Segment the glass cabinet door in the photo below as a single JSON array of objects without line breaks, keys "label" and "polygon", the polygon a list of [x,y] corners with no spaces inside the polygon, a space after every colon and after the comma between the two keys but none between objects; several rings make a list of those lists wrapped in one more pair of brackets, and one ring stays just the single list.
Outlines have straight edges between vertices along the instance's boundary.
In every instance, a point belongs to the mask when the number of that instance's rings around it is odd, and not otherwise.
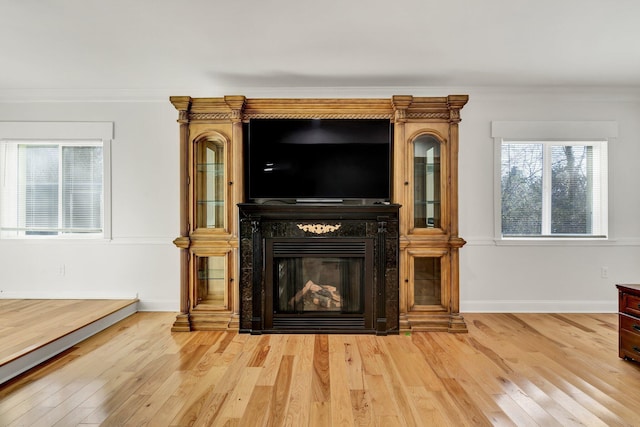
[{"label": "glass cabinet door", "polygon": [[440,166],[441,162],[441,152],[439,140],[430,135],[420,135],[414,142],[414,228],[441,228],[441,170]]},{"label": "glass cabinet door", "polygon": [[413,259],[414,265],[414,305],[422,306],[431,305],[441,305],[441,258],[437,257],[417,257]]},{"label": "glass cabinet door", "polygon": [[205,304],[209,306],[214,306],[220,308],[226,308],[227,302],[226,269],[227,258],[224,256],[195,256],[196,270],[195,305]]},{"label": "glass cabinet door", "polygon": [[196,144],[196,180],[195,184],[196,200],[196,228],[225,228],[225,178],[224,167],[225,169],[224,144],[221,140],[204,139]]},{"label": "glass cabinet door", "polygon": [[448,311],[448,304],[449,292],[447,286],[449,279],[449,268],[448,270],[449,255],[446,250],[434,249],[420,249],[422,250],[409,251],[410,286],[409,287],[409,311]]}]

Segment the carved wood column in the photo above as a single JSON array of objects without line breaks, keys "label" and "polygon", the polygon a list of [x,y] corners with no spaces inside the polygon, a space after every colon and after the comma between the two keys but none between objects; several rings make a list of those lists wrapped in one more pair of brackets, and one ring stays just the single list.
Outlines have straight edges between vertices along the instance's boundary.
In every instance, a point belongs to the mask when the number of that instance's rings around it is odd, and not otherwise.
[{"label": "carved wood column", "polygon": [[[243,111],[246,101],[245,96],[225,96],[224,100],[231,110],[230,116],[232,125],[231,145],[230,149],[232,150],[231,156],[234,160],[234,163],[230,165],[231,171],[229,184],[231,187],[229,194],[231,194],[230,201],[242,202],[244,195],[243,168],[243,134],[242,121]],[[234,249],[233,264],[233,271],[230,276],[231,298],[231,304],[232,316],[230,327],[234,328],[239,327],[240,299],[239,290],[239,277],[237,277],[239,270],[238,249]],[[234,203],[229,210],[232,214],[230,220],[230,232],[236,242],[239,234],[239,214],[237,205]]]},{"label": "carved wood column", "polygon": [[[405,216],[408,208],[407,204],[408,196],[410,189],[409,181],[405,171],[409,170],[406,161],[407,155],[406,150],[407,148],[405,130],[405,126],[407,119],[407,109],[412,104],[413,96],[399,96],[397,95],[392,97],[392,105],[394,109],[394,129],[393,174],[393,202],[403,205],[400,209],[400,215]],[[400,235],[407,235],[409,227],[405,221],[401,226]]]},{"label": "carved wood column", "polygon": [[[410,187],[408,178],[405,172],[410,169],[406,163],[407,156],[406,151],[407,147],[406,140],[405,126],[407,119],[407,110],[413,100],[412,96],[403,96],[397,95],[392,97],[392,105],[394,109],[394,137],[393,160],[393,202],[401,205],[400,210],[400,217],[407,218],[409,206],[408,205]],[[408,329],[409,325],[407,314],[408,314],[409,273],[402,257],[401,258],[398,281],[399,285],[399,320],[401,329]],[[407,221],[400,221],[399,235],[404,236],[408,235],[409,225]],[[400,244],[402,250],[402,241]]]},{"label": "carved wood column", "polygon": [[460,110],[466,103],[469,97],[463,96],[450,95],[447,99],[450,113],[449,124],[449,141],[451,142],[450,157],[450,165],[449,163],[451,177],[450,184],[451,206],[450,225],[451,230],[450,235],[450,266],[452,286],[451,303],[451,314],[449,328],[449,332],[466,332],[467,330],[463,317],[460,314],[459,299],[460,301],[459,288],[459,249],[463,247],[466,241],[458,236],[459,232],[459,221],[458,217],[459,213],[458,200],[458,168],[459,134]]},{"label": "carved wood column", "polygon": [[179,119],[178,117],[180,139],[179,146],[180,175],[179,182],[180,212],[179,216],[180,228],[180,236],[174,240],[174,244],[180,249],[180,313],[176,318],[172,330],[176,332],[186,331],[190,331],[190,325],[189,314],[190,310],[189,289],[189,251],[190,241],[189,237],[190,227],[188,215],[189,183],[189,178],[188,174],[189,168],[188,150],[189,132],[189,112],[191,105],[191,97],[170,97],[172,103],[179,112]]}]

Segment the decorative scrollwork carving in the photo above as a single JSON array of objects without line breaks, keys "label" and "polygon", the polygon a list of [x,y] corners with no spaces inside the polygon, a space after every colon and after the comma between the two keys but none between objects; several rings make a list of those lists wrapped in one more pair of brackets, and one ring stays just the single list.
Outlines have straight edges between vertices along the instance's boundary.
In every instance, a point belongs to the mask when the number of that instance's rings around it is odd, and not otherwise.
[{"label": "decorative scrollwork carving", "polygon": [[442,119],[449,120],[450,116],[449,112],[409,112],[407,115],[408,118],[413,119]]},{"label": "decorative scrollwork carving", "polygon": [[227,120],[232,118],[232,114],[228,113],[193,113],[193,112],[189,114],[190,120]]},{"label": "decorative scrollwork carving", "polygon": [[391,119],[394,115],[391,113],[342,113],[312,113],[314,112],[306,113],[289,112],[285,113],[245,113],[243,117],[244,120],[253,119]]},{"label": "decorative scrollwork carving", "polygon": [[230,118],[234,121],[241,121],[242,119],[242,114],[241,110],[232,110],[230,116]]},{"label": "decorative scrollwork carving", "polygon": [[341,226],[341,224],[332,225],[324,224],[297,224],[297,227],[301,230],[315,234],[323,234],[331,232],[338,230]]},{"label": "decorative scrollwork carving", "polygon": [[180,123],[188,123],[189,119],[189,115],[188,111],[184,110],[179,110],[179,114],[178,121]]}]

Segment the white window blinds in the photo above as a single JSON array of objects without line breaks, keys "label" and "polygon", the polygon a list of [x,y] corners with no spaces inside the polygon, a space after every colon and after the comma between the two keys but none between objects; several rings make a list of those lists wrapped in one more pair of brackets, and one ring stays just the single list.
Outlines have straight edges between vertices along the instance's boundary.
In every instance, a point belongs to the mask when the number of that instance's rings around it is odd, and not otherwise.
[{"label": "white window blinds", "polygon": [[68,122],[0,121],[0,238],[94,238],[107,239],[111,238],[110,148],[114,135],[114,122]]},{"label": "white window blinds", "polygon": [[573,142],[533,141],[509,141],[503,140],[501,148],[501,232],[504,237],[603,237],[606,233],[606,226],[603,222],[602,210],[606,207],[605,189],[607,156],[606,141]]},{"label": "white window blinds", "polygon": [[0,183],[0,203],[2,207],[0,226],[3,237],[38,236],[51,236],[81,234],[103,235],[104,229],[104,208],[103,145],[102,141],[76,141],[60,142],[38,141],[4,141],[0,144],[3,174]]},{"label": "white window blinds", "polygon": [[495,221],[496,239],[541,238],[605,238],[609,237],[608,220],[608,144],[617,137],[618,127],[615,121],[493,121],[490,133],[495,140],[496,158],[495,204],[496,208]]}]

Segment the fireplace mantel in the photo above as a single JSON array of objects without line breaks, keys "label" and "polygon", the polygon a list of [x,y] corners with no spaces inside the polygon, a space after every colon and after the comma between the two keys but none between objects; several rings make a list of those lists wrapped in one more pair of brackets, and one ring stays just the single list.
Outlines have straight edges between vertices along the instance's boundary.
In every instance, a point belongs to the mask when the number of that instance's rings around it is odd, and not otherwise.
[{"label": "fireplace mantel", "polygon": [[[399,205],[289,204],[265,205],[264,204],[239,204],[240,220],[240,332],[256,334],[304,332],[394,334],[399,333],[399,276],[398,271],[399,249],[398,217]],[[299,253],[306,251],[312,253],[320,251],[326,256],[329,249],[338,256],[359,242],[370,249],[363,252],[367,290],[365,294],[365,311],[360,315],[347,315],[339,313],[320,313],[308,312],[279,317],[273,306],[274,283],[273,262],[270,247],[275,243],[295,244]]]}]

